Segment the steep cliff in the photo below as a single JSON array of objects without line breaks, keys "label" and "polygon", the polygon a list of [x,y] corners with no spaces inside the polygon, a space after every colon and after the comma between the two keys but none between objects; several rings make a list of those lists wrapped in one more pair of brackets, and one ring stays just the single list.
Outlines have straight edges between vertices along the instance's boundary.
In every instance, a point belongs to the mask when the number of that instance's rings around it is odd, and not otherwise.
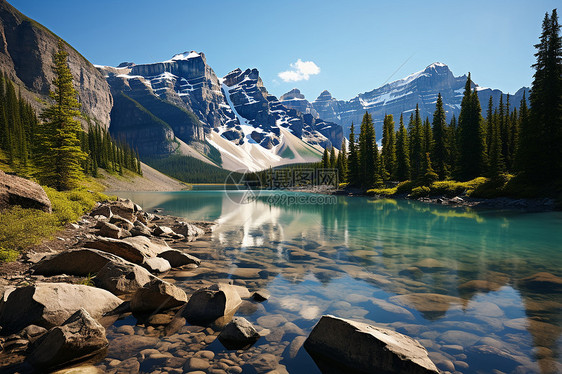
[{"label": "steep cliff", "polygon": [[[56,52],[59,37],[43,26],[23,15],[8,3],[3,0],[0,3],[0,68],[8,77],[19,85],[23,96],[39,111],[44,107],[45,100],[49,93],[54,75],[52,71],[53,56]],[[105,128],[109,128],[110,114],[113,103],[108,84],[94,66],[68,44],[66,48],[69,53],[69,64],[79,96],[82,112],[92,120]]]}]

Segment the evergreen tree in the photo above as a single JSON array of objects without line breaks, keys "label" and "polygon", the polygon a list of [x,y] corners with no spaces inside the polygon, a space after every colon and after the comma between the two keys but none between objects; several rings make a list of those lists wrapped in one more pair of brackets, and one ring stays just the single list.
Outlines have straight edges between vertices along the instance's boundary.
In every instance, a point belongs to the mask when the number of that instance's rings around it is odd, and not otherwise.
[{"label": "evergreen tree", "polygon": [[423,131],[423,127],[418,105],[416,105],[415,116],[410,118],[409,131],[410,162],[411,164],[411,175],[412,179],[417,179],[422,175],[423,171],[422,169],[424,160]]},{"label": "evergreen tree", "polygon": [[546,13],[542,26],[542,31],[539,41],[534,47],[538,50],[535,54],[537,59],[533,67],[535,71],[531,88],[530,99],[531,106],[529,120],[525,122],[521,122],[519,151],[520,161],[519,165],[523,174],[529,182],[540,184],[561,179],[562,173],[562,115],[562,42],[556,9],[553,9],[551,17]]},{"label": "evergreen tree", "polygon": [[431,184],[439,179],[439,176],[435,172],[432,167],[429,151],[425,154],[424,163],[424,173],[422,178],[422,183],[426,186],[430,186]]},{"label": "evergreen tree", "polygon": [[443,106],[443,100],[439,92],[433,119],[433,135],[434,141],[432,154],[437,174],[441,180],[445,179],[449,177],[450,163],[450,149],[449,142],[450,140],[447,127],[446,116]]},{"label": "evergreen tree", "polygon": [[347,177],[347,152],[345,138],[343,138],[341,146],[340,151],[338,155],[337,160],[338,175],[341,182],[342,182],[346,181]]},{"label": "evergreen tree", "polygon": [[335,151],[335,147],[332,146],[331,148],[330,155],[330,168],[337,168],[336,156]]},{"label": "evergreen tree", "polygon": [[401,114],[400,119],[399,129],[396,138],[396,171],[395,178],[400,181],[404,181],[410,179],[410,161],[409,154],[410,156],[408,141],[408,137],[406,129],[403,123],[403,117]]},{"label": "evergreen tree", "polygon": [[489,130],[488,137],[490,140],[489,158],[490,160],[490,170],[489,174],[491,178],[497,179],[504,171],[504,161],[502,153],[502,146],[500,124],[502,115],[499,111],[495,111],[490,120],[491,125],[489,126]]},{"label": "evergreen tree", "polygon": [[426,117],[426,118],[423,124],[423,136],[422,149],[425,156],[425,153],[430,153],[430,156],[433,151],[433,134],[429,118]]},{"label": "evergreen tree", "polygon": [[384,180],[388,180],[395,173],[396,165],[396,156],[395,127],[394,120],[392,115],[385,115],[383,125],[382,150],[381,156],[383,161],[382,166],[382,176]]},{"label": "evergreen tree", "polygon": [[479,100],[476,90],[472,91],[470,73],[469,73],[465,87],[464,96],[461,103],[461,111],[459,117],[459,147],[458,176],[460,180],[469,180],[482,175],[487,171],[487,161],[485,131]]},{"label": "evergreen tree", "polygon": [[351,186],[358,186],[361,184],[360,177],[359,154],[358,155],[357,145],[355,141],[354,125],[353,122],[350,129],[349,146],[348,169],[348,173],[347,180]]},{"label": "evergreen tree", "polygon": [[66,190],[76,186],[83,176],[83,171],[81,165],[82,161],[86,156],[81,150],[78,135],[82,130],[79,122],[75,117],[81,116],[78,110],[79,106],[77,98],[77,93],[73,86],[73,79],[67,62],[68,54],[65,50],[63,42],[59,40],[57,52],[54,57],[54,69],[55,77],[53,83],[55,90],[51,94],[54,103],[44,110],[41,116],[43,120],[40,142],[40,153],[37,158],[37,165],[39,169],[37,176],[44,184],[54,187],[59,190]]},{"label": "evergreen tree", "polygon": [[530,136],[522,133],[525,131],[531,131],[529,113],[527,105],[526,94],[524,91],[520,106],[517,129],[517,133],[513,135],[516,147],[515,150],[515,162],[514,169],[521,170],[523,165],[526,160],[522,158],[526,156],[524,149],[525,146],[521,147],[521,138],[528,137]]},{"label": "evergreen tree", "polygon": [[491,147],[491,140],[492,128],[494,124],[493,115],[494,117],[493,99],[491,94],[490,96],[488,106],[486,114],[486,146],[489,154]]},{"label": "evergreen tree", "polygon": [[374,125],[371,116],[367,111],[363,117],[359,138],[359,160],[361,184],[364,188],[369,188],[373,186],[375,182],[378,160],[378,153],[377,146],[375,142],[375,134]]},{"label": "evergreen tree", "polygon": [[457,169],[458,169],[457,165],[459,157],[458,152],[459,147],[458,144],[458,130],[456,118],[453,114],[453,116],[448,127],[449,142],[450,148],[450,155],[448,164],[450,165],[450,173],[455,176],[458,174]]},{"label": "evergreen tree", "polygon": [[330,159],[327,147],[323,149],[324,150],[321,161],[321,167],[325,169],[330,168]]}]

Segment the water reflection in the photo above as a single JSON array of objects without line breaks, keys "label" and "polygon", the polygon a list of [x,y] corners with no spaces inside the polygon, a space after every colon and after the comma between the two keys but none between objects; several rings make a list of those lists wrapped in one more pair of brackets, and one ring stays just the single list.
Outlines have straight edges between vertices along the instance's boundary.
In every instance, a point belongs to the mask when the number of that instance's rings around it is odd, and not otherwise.
[{"label": "water reflection", "polygon": [[[250,315],[256,321],[263,315],[278,313],[305,331],[309,330],[320,315],[326,313],[385,324],[420,340],[443,369],[451,364],[456,371],[467,373],[497,369],[507,372],[556,372],[561,369],[562,270],[562,214],[554,212],[531,213],[443,207],[408,201],[337,197],[335,204],[281,204],[270,199],[272,192],[263,193],[255,201],[245,204],[236,204],[236,192],[230,192],[228,197],[219,191],[195,191],[175,193],[134,193],[129,196],[148,210],[158,207],[169,213],[195,220],[216,220],[218,224],[212,238],[217,251],[230,261],[229,278],[246,280],[248,286],[268,288],[275,297],[265,306],[266,310]],[[288,368],[307,367],[300,358],[284,359]],[[265,270],[260,276],[248,276],[247,268]]]}]

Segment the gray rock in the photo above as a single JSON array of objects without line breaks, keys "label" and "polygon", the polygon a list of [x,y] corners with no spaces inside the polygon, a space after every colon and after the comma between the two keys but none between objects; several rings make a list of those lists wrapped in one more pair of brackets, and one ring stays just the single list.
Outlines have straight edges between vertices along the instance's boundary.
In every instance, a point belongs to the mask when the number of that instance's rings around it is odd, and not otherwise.
[{"label": "gray rock", "polygon": [[21,207],[41,210],[50,213],[52,210],[50,201],[42,187],[38,184],[27,179],[12,175],[7,174],[0,170],[0,211],[15,205],[21,206]]},{"label": "gray rock", "polygon": [[154,273],[162,273],[171,270],[171,266],[169,262],[165,259],[160,257],[148,257],[150,258],[145,258],[144,263],[143,261],[142,266],[146,268],[148,270]]},{"label": "gray rock", "polygon": [[228,349],[246,349],[255,343],[260,337],[260,335],[252,324],[243,317],[234,317],[232,321],[225,326],[218,336],[218,338],[223,345]]},{"label": "gray rock", "polygon": [[150,313],[175,307],[180,306],[187,302],[187,296],[183,290],[169,283],[159,279],[154,279],[135,292],[135,293],[131,301],[131,309],[133,312],[146,313]]},{"label": "gray rock", "polygon": [[152,230],[153,235],[158,236],[171,236],[176,233],[170,228],[166,226],[157,226]]},{"label": "gray rock", "polygon": [[224,284],[213,284],[213,285],[197,290],[191,297],[184,310],[183,315],[188,322],[196,324],[201,323],[205,324],[210,323],[219,318],[231,315],[237,310],[242,301],[235,288],[230,285]]},{"label": "gray rock", "polygon": [[143,223],[139,220],[135,221],[134,226],[130,231],[133,236],[144,236],[148,237],[152,236],[152,234],[148,227]]},{"label": "gray rock", "polygon": [[173,228],[174,232],[175,232],[182,235],[186,237],[192,237],[203,236],[206,232],[202,229],[193,224],[185,222],[178,222],[178,224],[174,225]]},{"label": "gray rock", "polygon": [[79,309],[84,308],[93,318],[98,319],[104,314],[113,310],[123,302],[108,291],[88,286],[63,283],[38,283],[34,285],[18,288],[10,293],[2,309],[0,316],[0,324],[3,334],[7,334],[19,331],[28,326],[34,324],[46,328],[50,328],[60,325]]},{"label": "gray rock", "polygon": [[328,315],[324,315],[320,320],[309,335],[304,344],[305,349],[311,354],[321,369],[329,361],[336,362],[345,370],[364,372],[392,372],[417,374],[418,373],[439,373],[434,363],[429,359],[427,351],[416,340],[396,332],[367,324]]},{"label": "gray rock", "polygon": [[119,200],[111,203],[111,209],[114,215],[117,215],[129,221],[134,221],[136,217],[135,218],[134,204],[131,200],[127,199],[119,199]]},{"label": "gray rock", "polygon": [[170,248],[166,245],[152,241],[148,238],[141,236],[126,238],[122,240],[107,238],[98,238],[93,241],[85,243],[84,246],[88,248],[93,248],[114,254],[136,264],[142,264],[147,257],[154,257],[161,252]]},{"label": "gray rock", "polygon": [[20,332],[19,334],[30,342],[32,343],[34,342],[46,333],[47,333],[47,329],[44,328],[39,326],[33,325],[29,325]]},{"label": "gray rock", "polygon": [[96,286],[107,290],[117,295],[129,294],[135,292],[151,281],[155,277],[141,266],[123,261],[110,261],[98,272],[94,280]]},{"label": "gray rock", "polygon": [[169,249],[158,254],[158,256],[168,261],[173,268],[179,267],[190,264],[200,265],[201,260],[196,257],[181,251],[174,249]]},{"label": "gray rock", "polygon": [[94,249],[75,249],[62,252],[52,255],[46,257],[32,267],[34,274],[43,275],[55,275],[64,274],[80,276],[85,276],[99,272],[109,261],[123,261],[118,257],[106,252]]},{"label": "gray rock", "polygon": [[85,309],[80,309],[69,318],[60,326],[52,328],[32,351],[28,359],[31,364],[37,368],[49,368],[81,360],[96,354],[100,352],[108,346],[108,341],[105,335],[105,329],[93,318],[89,314]]}]

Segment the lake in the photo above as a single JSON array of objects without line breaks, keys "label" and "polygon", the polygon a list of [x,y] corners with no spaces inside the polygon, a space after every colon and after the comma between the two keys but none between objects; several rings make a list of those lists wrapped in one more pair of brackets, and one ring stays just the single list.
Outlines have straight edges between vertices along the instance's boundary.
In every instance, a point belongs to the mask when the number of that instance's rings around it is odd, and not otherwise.
[{"label": "lake", "polygon": [[[117,193],[135,201],[148,211],[161,207],[164,213],[192,220],[216,221],[217,225],[206,243],[193,242],[192,247],[204,261],[219,264],[193,276],[182,272],[170,274],[178,286],[190,285],[199,279],[232,280],[251,289],[266,288],[272,297],[258,306],[244,308],[238,313],[259,327],[271,329],[272,333],[259,341],[246,354],[246,360],[253,354],[272,353],[290,373],[320,373],[319,369],[304,349],[291,353],[291,344],[297,336],[307,335],[322,314],[328,314],[363,321],[390,328],[419,340],[441,370],[465,373],[556,373],[562,369],[562,212],[532,213],[514,210],[480,210],[442,206],[402,200],[376,200],[365,197],[332,196],[268,191],[256,195],[243,191],[183,191],[179,192],[159,192]],[[219,355],[233,356],[216,340],[206,348]],[[285,329],[280,333],[274,333],[281,325]]]}]

